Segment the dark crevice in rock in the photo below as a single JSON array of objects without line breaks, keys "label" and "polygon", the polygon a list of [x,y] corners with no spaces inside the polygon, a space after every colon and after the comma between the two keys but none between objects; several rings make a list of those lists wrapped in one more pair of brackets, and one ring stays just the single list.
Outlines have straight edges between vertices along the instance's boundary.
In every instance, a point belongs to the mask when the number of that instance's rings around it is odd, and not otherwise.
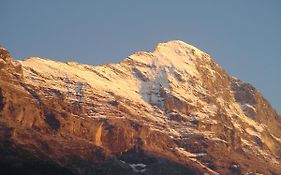
[{"label": "dark crevice in rock", "polygon": [[46,123],[50,126],[50,128],[54,130],[54,131],[58,131],[60,129],[61,125],[60,121],[55,117],[57,116],[53,113],[49,113],[45,114],[45,119],[44,119]]},{"label": "dark crevice in rock", "polygon": [[42,104],[42,101],[39,95],[32,89],[25,84],[21,83],[21,85],[25,90],[31,94],[34,99],[35,99],[36,103],[40,104],[38,105]]}]

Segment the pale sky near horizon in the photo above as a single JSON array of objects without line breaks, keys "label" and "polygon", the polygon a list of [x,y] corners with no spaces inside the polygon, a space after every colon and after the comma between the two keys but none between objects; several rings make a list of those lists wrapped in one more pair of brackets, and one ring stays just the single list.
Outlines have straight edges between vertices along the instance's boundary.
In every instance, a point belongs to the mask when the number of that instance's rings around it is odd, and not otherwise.
[{"label": "pale sky near horizon", "polygon": [[7,48],[15,59],[22,59],[27,57],[34,56],[63,61],[74,61],[94,65],[106,63],[116,63],[136,51],[153,49],[157,43],[178,39],[195,46],[211,55],[227,72],[253,85],[260,90],[276,109],[281,113],[281,59],[280,55],[281,47],[281,0],[237,0],[232,2],[223,0],[161,0],[156,1],[146,0],[139,1],[135,0],[109,1],[86,0],[82,1],[70,0],[62,0],[58,1],[52,0],[45,1],[33,0],[0,0],[0,44]]}]

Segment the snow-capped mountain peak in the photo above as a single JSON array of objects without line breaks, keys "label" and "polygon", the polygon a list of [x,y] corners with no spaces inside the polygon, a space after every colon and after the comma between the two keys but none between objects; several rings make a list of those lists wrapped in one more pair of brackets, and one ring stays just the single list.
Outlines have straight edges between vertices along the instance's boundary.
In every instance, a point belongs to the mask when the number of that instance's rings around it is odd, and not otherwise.
[{"label": "snow-capped mountain peak", "polygon": [[[90,154],[98,161],[97,155],[114,158],[115,164],[133,168],[132,172],[142,173],[152,171],[154,164],[142,157],[151,156],[157,160],[161,157],[173,161],[202,173],[217,174],[230,174],[236,172],[248,173],[253,172],[268,174],[270,172],[280,172],[281,136],[281,122],[277,113],[254,87],[229,75],[207,54],[192,46],[180,41],[176,40],[163,43],[159,43],[152,52],[137,52],[129,56],[118,64],[109,64],[97,66],[93,66],[71,62],[60,62],[34,57],[19,62],[13,61],[9,69],[0,69],[1,75],[12,74],[13,70],[17,69],[20,76],[1,76],[1,89],[0,99],[12,99],[0,105],[3,115],[15,116],[16,120],[4,119],[8,122],[21,126],[14,131],[13,137],[21,145],[28,145],[32,142],[36,150],[43,150],[43,155],[50,156],[60,165],[67,165],[63,156],[68,154],[76,156],[83,160]],[[77,141],[85,147],[90,148],[82,151],[70,151]],[[17,137],[17,134],[29,135],[30,130],[39,137],[35,142],[33,138]],[[55,140],[51,141],[41,135],[55,133]],[[12,101],[17,98],[26,99],[31,103],[26,107],[23,101]],[[86,168],[81,165],[74,163],[74,170]],[[44,149],[40,139],[47,142],[48,149]],[[137,160],[133,160],[131,154],[135,155],[142,154]],[[9,111],[15,106],[19,106],[17,111]],[[141,172],[136,169],[137,165],[141,167]],[[21,64],[15,69],[15,64]],[[64,149],[69,149],[65,154]],[[265,161],[268,166],[264,167]]]}]

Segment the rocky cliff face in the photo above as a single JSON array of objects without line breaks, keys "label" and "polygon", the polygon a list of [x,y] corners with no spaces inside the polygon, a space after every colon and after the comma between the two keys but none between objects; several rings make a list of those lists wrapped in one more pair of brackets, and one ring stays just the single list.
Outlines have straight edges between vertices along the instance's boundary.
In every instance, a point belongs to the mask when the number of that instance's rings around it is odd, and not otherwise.
[{"label": "rocky cliff face", "polygon": [[40,58],[30,58],[23,61],[14,61],[6,50],[1,47],[0,72],[0,171],[12,174],[79,174],[83,175],[94,174],[142,174],[146,175],[195,174],[279,174],[281,170],[281,120],[279,115],[253,86],[229,75],[207,54],[181,41],[171,41],[158,44],[153,52],[138,52],[128,57],[118,64],[110,64],[98,66],[91,66],[71,62],[63,63]]}]

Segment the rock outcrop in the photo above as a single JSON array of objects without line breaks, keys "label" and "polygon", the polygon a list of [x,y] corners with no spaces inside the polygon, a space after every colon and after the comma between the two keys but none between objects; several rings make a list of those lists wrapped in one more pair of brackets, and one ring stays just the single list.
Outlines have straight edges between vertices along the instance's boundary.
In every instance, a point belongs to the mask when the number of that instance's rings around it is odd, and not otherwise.
[{"label": "rock outcrop", "polygon": [[135,174],[153,175],[190,174],[279,174],[281,170],[281,118],[264,97],[253,86],[227,74],[209,55],[181,41],[171,41],[158,44],[153,52],[138,52],[128,57],[118,64],[109,64],[98,66],[92,66],[71,62],[63,63],[35,57],[20,61],[14,61],[4,48],[0,48],[0,171],[9,174],[77,174],[81,175],[96,174],[118,175]]}]

